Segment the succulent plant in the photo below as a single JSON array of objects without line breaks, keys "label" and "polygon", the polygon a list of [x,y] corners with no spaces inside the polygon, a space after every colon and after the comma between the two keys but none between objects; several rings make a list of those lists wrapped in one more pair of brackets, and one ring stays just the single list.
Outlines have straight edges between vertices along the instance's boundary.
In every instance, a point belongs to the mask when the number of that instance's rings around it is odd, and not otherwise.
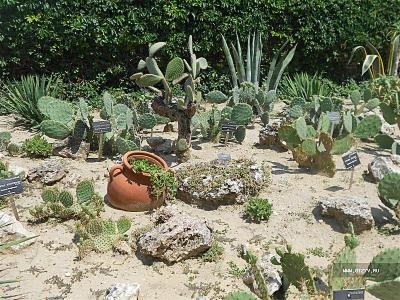
[{"label": "succulent plant", "polygon": [[100,114],[102,118],[110,121],[111,127],[111,131],[104,134],[105,141],[113,151],[122,154],[123,154],[129,151],[138,150],[140,147],[141,142],[137,133],[138,119],[136,111],[123,104],[117,104],[115,98],[106,91],[103,96],[103,109]]},{"label": "succulent plant", "polygon": [[366,278],[377,283],[375,283],[367,286],[367,291],[374,296],[380,299],[394,300],[398,298],[398,292],[400,289],[400,268],[399,264],[400,258],[400,248],[390,248],[384,250],[375,256],[372,260],[368,267],[369,270],[379,270],[379,272],[370,272],[366,273]]},{"label": "succulent plant", "polygon": [[[88,104],[82,98],[79,101],[77,110],[71,103],[48,96],[44,96],[39,99],[37,105],[39,110],[46,118],[40,123],[40,130],[47,136],[56,139],[64,139],[72,135],[83,139],[86,133],[86,129],[90,128]],[[83,125],[83,130],[76,130],[82,127],[76,126],[78,124]]]},{"label": "succulent plant", "polygon": [[304,259],[304,255],[300,253],[293,253],[291,245],[287,245],[286,249],[282,249],[278,248],[276,250],[278,257],[274,257],[271,261],[273,264],[277,264],[281,265],[283,273],[285,277],[289,284],[294,285],[300,292],[306,287],[307,291],[311,294],[315,294],[316,290],[317,290],[314,281],[313,276],[309,267],[305,263]]},{"label": "succulent plant", "polygon": [[380,199],[384,205],[391,209],[393,209],[397,217],[400,219],[400,174],[396,173],[387,173],[378,184],[378,194]]},{"label": "succulent plant", "polygon": [[76,196],[77,200],[75,201],[73,196],[68,190],[59,190],[55,188],[49,188],[44,190],[41,195],[43,202],[30,209],[30,213],[36,221],[45,221],[50,218],[54,218],[63,221],[63,220],[76,219],[82,220],[82,222],[86,222],[91,219],[96,217],[102,209],[104,205],[103,201],[100,195],[94,192],[94,187],[92,182],[86,180],[79,183],[76,188]]},{"label": "succulent plant", "polygon": [[78,245],[80,257],[82,257],[91,251],[104,252],[111,250],[115,245],[122,241],[126,240],[125,233],[131,228],[131,221],[126,217],[120,217],[117,221],[105,220],[98,218],[94,218],[85,223],[77,223],[77,233],[79,237]]},{"label": "succulent plant", "polygon": [[[199,75],[200,71],[206,69],[208,66],[207,60],[202,57],[197,58],[193,50],[193,43],[192,36],[189,36],[188,42],[188,46],[190,58],[189,62],[184,59],[179,58],[175,58],[168,63],[165,75],[162,73],[154,57],[155,53],[160,49],[165,46],[165,42],[159,42],[150,46],[148,58],[139,61],[138,70],[142,70],[146,68],[149,74],[143,74],[143,72],[139,72],[131,76],[131,79],[135,80],[138,84],[149,88],[161,95],[154,98],[152,103],[152,107],[155,112],[161,116],[166,117],[172,121],[178,121],[178,140],[185,138],[189,147],[183,153],[177,149],[178,160],[182,161],[189,159],[190,155],[189,151],[191,143],[191,119],[195,114],[202,98],[201,92],[197,90],[197,85],[200,80]],[[172,98],[172,91],[170,84],[177,84],[184,81],[183,88],[186,94],[184,99],[178,98]],[[153,86],[161,82],[164,90],[159,90]],[[147,82],[143,82],[145,78]]]},{"label": "succulent plant", "polygon": [[304,117],[301,117],[294,121],[292,125],[284,125],[280,127],[278,133],[281,141],[285,142],[287,148],[291,150],[294,158],[300,167],[307,167],[313,169],[330,177],[334,176],[335,172],[335,164],[332,155],[337,154],[342,154],[350,150],[353,143],[353,139],[351,133],[334,139],[321,127],[319,131],[316,131],[312,125],[308,125]]},{"label": "succulent plant", "polygon": [[382,122],[379,116],[375,115],[370,115],[366,117],[357,125],[357,126],[354,132],[354,136],[359,138],[364,139],[372,138],[378,134],[382,126]]},{"label": "succulent plant", "polygon": [[7,147],[8,154],[11,156],[16,156],[20,154],[21,152],[21,147],[18,145],[14,143],[10,143]]}]

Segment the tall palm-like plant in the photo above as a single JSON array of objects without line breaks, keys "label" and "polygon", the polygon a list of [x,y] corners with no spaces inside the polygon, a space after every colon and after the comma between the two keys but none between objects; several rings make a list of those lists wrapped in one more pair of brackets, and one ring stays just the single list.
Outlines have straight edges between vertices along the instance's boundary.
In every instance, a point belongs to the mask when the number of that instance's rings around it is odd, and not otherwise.
[{"label": "tall palm-like plant", "polygon": [[37,108],[37,101],[44,96],[48,96],[57,97],[61,89],[61,81],[58,77],[48,76],[50,77],[34,75],[30,75],[26,76],[22,76],[20,80],[16,80],[12,82],[5,83],[2,89],[3,90],[0,103],[0,111],[4,114],[11,113],[16,114],[20,121],[25,124],[31,126],[36,126],[43,120],[43,116]]}]

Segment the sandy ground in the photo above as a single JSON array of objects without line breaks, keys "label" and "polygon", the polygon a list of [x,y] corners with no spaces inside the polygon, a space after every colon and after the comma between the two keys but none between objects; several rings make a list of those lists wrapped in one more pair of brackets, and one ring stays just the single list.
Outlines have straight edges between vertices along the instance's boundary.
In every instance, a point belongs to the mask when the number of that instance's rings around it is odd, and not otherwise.
[{"label": "sandy ground", "polygon": [[[30,230],[40,235],[35,244],[18,252],[0,255],[1,278],[19,278],[22,282],[2,288],[1,295],[20,295],[19,299],[102,299],[105,289],[117,282],[135,282],[141,285],[141,300],[171,300],[190,299],[199,295],[207,295],[211,299],[222,299],[228,292],[239,289],[249,290],[240,279],[230,273],[229,263],[233,262],[242,269],[246,264],[237,254],[237,247],[243,243],[247,243],[260,254],[264,252],[274,252],[274,247],[288,241],[296,252],[306,253],[306,262],[313,267],[322,269],[327,268],[337,252],[344,246],[343,235],[334,223],[321,221],[313,211],[319,197],[326,195],[354,195],[367,197],[377,224],[386,223],[393,215],[382,206],[377,194],[376,184],[364,180],[363,173],[375,155],[389,155],[377,150],[373,144],[360,144],[358,150],[362,164],[355,169],[353,188],[348,191],[350,172],[344,169],[340,156],[336,157],[338,171],[333,179],[299,170],[290,153],[257,148],[259,124],[254,130],[248,130],[244,144],[230,144],[226,147],[220,144],[200,143],[193,149],[191,163],[208,161],[216,158],[217,154],[223,152],[230,153],[233,159],[243,157],[268,162],[272,168],[272,184],[261,194],[273,203],[273,214],[268,222],[258,224],[248,223],[242,217],[244,208],[240,205],[219,207],[215,210],[206,211],[176,200],[176,204],[191,214],[207,220],[216,233],[224,250],[223,258],[216,262],[204,262],[200,259],[194,259],[168,266],[161,262],[145,265],[135,255],[125,256],[111,253],[99,254],[93,253],[82,260],[77,260],[77,248],[73,242],[73,222],[57,223],[52,222],[36,225],[28,224],[29,214],[28,209],[39,202],[41,189],[31,185],[25,193],[15,199],[23,224]],[[67,185],[79,178],[93,178],[98,192],[105,196],[107,183],[106,172],[113,162],[109,160],[97,162],[94,153],[88,163],[62,159],[70,173],[59,185]],[[388,247],[400,246],[400,234],[384,235],[375,228],[358,236],[361,244],[357,249],[359,262],[368,263],[375,254]],[[116,219],[123,214],[130,217],[134,222],[133,230],[150,223],[150,215],[146,213],[123,212],[107,206],[101,216]],[[0,131],[9,130],[13,131],[13,142],[21,142],[31,134],[19,128],[12,128],[5,117],[1,117]],[[40,164],[41,160],[18,157],[5,157],[6,161],[13,165],[29,168]],[[159,131],[154,134],[175,139],[176,133],[163,133]],[[322,247],[321,257],[309,252],[317,247]],[[294,292],[289,299],[299,299]],[[168,161],[174,164],[169,156]]]}]

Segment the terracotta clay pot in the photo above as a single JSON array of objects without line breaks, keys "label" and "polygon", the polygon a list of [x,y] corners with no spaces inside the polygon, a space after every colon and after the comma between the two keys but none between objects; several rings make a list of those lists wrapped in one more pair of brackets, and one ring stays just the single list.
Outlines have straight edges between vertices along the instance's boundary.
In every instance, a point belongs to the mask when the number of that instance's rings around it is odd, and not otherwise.
[{"label": "terracotta clay pot", "polygon": [[152,153],[144,151],[129,151],[123,157],[122,164],[114,165],[109,172],[109,180],[107,190],[107,194],[111,205],[115,207],[128,211],[145,211],[160,207],[165,202],[166,192],[158,197],[153,196],[151,193],[151,189],[150,176],[145,173],[134,173],[128,161],[129,158],[145,159],[160,166],[165,170],[169,170],[167,163],[160,157]]}]

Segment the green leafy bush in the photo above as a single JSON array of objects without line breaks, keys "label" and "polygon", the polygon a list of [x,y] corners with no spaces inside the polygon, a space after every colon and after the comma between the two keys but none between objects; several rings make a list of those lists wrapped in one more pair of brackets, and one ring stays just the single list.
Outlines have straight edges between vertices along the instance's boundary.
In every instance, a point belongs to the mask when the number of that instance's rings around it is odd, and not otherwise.
[{"label": "green leafy bush", "polygon": [[272,213],[272,204],[266,199],[259,198],[255,197],[251,198],[250,198],[246,204],[245,211],[245,216],[252,221],[259,222],[268,220]]},{"label": "green leafy bush", "polygon": [[39,135],[36,135],[31,138],[25,140],[22,146],[22,151],[28,155],[29,157],[44,158],[48,157],[52,154],[53,148],[51,144],[43,137]]},{"label": "green leafy bush", "polygon": [[[219,32],[225,34],[227,39],[233,40],[236,31],[244,35],[255,29],[268,38],[268,43],[264,43],[266,55],[270,55],[282,42],[289,38],[300,44],[292,65],[293,69],[306,71],[312,73],[318,70],[326,72],[329,76],[341,77],[346,75],[346,65],[352,48],[357,45],[364,45],[368,40],[379,49],[386,47],[389,37],[385,40],[382,33],[397,20],[400,13],[400,7],[397,0],[364,0],[361,6],[359,1],[327,0],[260,1],[214,0],[209,1],[177,0],[132,1],[128,0],[88,0],[84,6],[80,1],[66,0],[54,1],[14,0],[0,3],[0,13],[2,17],[0,55],[1,59],[0,68],[1,75],[17,76],[26,72],[67,72],[74,78],[95,79],[99,73],[105,73],[109,82],[132,73],[132,61],[137,61],[147,50],[147,45],[156,41],[165,41],[169,46],[164,56],[169,57],[180,56],[186,49],[186,37],[191,34],[198,43],[196,50],[204,55],[218,74],[226,73],[220,70],[225,67]],[[359,75],[359,67],[355,64],[348,67],[349,71]],[[220,81],[220,76],[210,78],[214,81]],[[157,8],[156,15],[153,8]]]}]

